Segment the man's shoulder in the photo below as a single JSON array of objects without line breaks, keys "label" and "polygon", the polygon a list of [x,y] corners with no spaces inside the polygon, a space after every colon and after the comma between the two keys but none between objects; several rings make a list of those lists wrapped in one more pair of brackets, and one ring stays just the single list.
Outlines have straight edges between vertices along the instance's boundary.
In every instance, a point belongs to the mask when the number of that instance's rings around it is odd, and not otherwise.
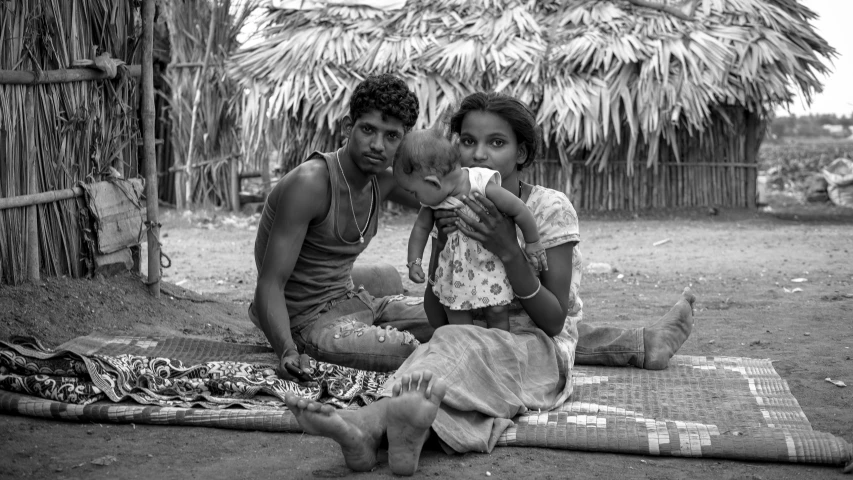
[{"label": "man's shoulder", "polygon": [[328,197],[330,179],[328,167],[322,157],[318,158],[308,157],[310,158],[290,171],[274,186],[269,196],[269,202],[277,207],[305,209],[315,214],[323,214],[327,202],[318,201],[318,199],[324,199]]},{"label": "man's shoulder", "polygon": [[330,179],[329,170],[326,162],[322,156],[311,156],[302,163],[291,170],[280,180],[273,190],[309,190],[318,193],[316,190],[325,191],[328,189]]}]

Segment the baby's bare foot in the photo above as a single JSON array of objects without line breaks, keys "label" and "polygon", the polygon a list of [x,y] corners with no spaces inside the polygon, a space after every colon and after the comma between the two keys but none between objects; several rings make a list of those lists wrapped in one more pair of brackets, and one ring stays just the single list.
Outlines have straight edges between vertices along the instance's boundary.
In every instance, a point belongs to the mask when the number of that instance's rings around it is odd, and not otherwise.
[{"label": "baby's bare foot", "polygon": [[692,330],[693,322],[693,305],[695,298],[689,287],[684,289],[682,297],[669,312],[653,325],[644,329],[645,360],[643,365],[645,369],[654,370],[659,370],[667,368],[671,357],[676,353],[689,336]]},{"label": "baby's bare foot", "polygon": [[386,399],[386,412],[389,465],[393,473],[400,475],[412,475],[417,470],[419,458],[423,445],[429,434],[429,430],[436,416],[440,404],[446,394],[446,386],[443,380],[433,377],[432,372],[427,371],[403,375],[399,384],[395,384],[392,390],[393,397]]},{"label": "baby's bare foot", "polygon": [[340,445],[347,466],[354,471],[370,471],[377,463],[377,450],[384,431],[384,413],[379,401],[358,410],[348,410],[340,411],[329,405],[288,394],[284,400],[306,433],[322,436],[332,439]]}]

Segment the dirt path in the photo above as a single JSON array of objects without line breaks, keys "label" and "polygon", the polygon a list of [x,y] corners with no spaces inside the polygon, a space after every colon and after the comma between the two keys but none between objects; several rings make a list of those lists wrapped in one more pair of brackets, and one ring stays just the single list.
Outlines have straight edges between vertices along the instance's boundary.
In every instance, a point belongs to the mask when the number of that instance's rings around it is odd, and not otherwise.
[{"label": "dirt path", "polygon": [[[586,321],[634,326],[643,324],[668,310],[684,285],[691,285],[698,298],[694,333],[682,349],[682,354],[771,358],[816,430],[829,432],[853,442],[853,388],[839,388],[823,380],[829,376],[853,386],[853,212],[823,208],[779,208],[773,214],[725,210],[711,217],[703,210],[603,216],[581,211],[584,262],[610,263],[618,272],[584,276],[581,287]],[[88,332],[178,334],[263,342],[243,315],[254,286],[253,219],[242,217],[184,217],[167,211],[162,232],[164,248],[174,264],[165,274],[164,294],[158,301],[148,296],[139,280],[128,276],[80,281],[53,279],[40,286],[0,287],[0,338],[23,333],[37,335],[51,345]],[[305,435],[246,432],[201,428],[67,423],[1,415],[0,478],[273,478],[338,477],[348,474],[333,442]],[[841,477],[839,468],[702,459],[667,458],[523,448],[498,448],[492,455],[470,454],[449,457],[435,451],[424,454],[418,475],[451,478],[485,477],[488,471],[492,478],[563,478],[568,476],[610,478],[785,479]],[[390,263],[404,273],[406,240],[412,215],[384,216],[378,236],[361,261]],[[391,475],[385,462],[374,472],[360,475],[369,478]],[[113,455],[117,461],[107,466],[92,465],[92,459]],[[405,285],[414,293],[422,290],[406,280]]]}]

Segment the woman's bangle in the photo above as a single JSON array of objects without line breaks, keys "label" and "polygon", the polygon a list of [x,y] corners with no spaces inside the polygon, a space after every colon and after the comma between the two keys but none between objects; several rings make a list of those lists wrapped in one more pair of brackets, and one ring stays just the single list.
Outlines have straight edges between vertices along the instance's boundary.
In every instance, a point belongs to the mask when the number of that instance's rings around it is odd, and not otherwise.
[{"label": "woman's bangle", "polygon": [[530,299],[537,295],[540,292],[542,284],[540,280],[537,278],[538,285],[534,292],[529,295],[525,296],[520,296],[522,295],[515,294],[515,297],[519,299],[524,300]]},{"label": "woman's bangle", "polygon": [[432,276],[428,276],[427,279],[429,284],[434,286],[435,285],[435,281],[433,277]]}]

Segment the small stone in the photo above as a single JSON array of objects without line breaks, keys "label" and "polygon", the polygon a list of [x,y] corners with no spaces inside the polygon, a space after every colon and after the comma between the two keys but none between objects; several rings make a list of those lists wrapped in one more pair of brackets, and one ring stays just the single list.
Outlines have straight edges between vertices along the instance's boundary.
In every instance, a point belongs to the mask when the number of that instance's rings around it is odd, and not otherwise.
[{"label": "small stone", "polygon": [[89,463],[96,465],[103,466],[108,466],[117,461],[117,457],[110,455],[105,455],[107,456],[96,458]]},{"label": "small stone", "polygon": [[810,333],[809,332],[805,332],[804,335],[805,336],[810,336]]}]

